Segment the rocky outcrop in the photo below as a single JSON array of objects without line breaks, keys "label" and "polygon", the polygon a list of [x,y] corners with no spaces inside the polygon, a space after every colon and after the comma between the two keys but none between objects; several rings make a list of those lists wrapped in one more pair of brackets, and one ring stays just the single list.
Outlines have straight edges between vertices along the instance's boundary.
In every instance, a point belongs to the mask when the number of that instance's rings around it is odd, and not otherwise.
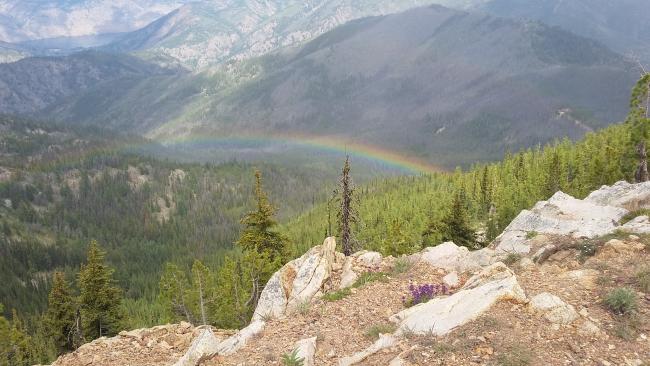
[{"label": "rocky outcrop", "polygon": [[175,363],[174,366],[194,366],[216,354],[216,350],[219,344],[219,339],[216,338],[211,329],[204,329],[201,333],[192,343],[189,349],[182,358]]},{"label": "rocky outcrop", "polygon": [[308,301],[321,292],[324,284],[330,277],[335,258],[336,243],[334,238],[327,238],[323,245],[314,247],[301,257],[288,263],[272,276],[263,290],[253,317],[253,321],[259,321],[269,317],[273,318],[281,316],[303,303]]},{"label": "rocky outcrop", "polygon": [[628,211],[620,207],[608,206],[597,203],[606,200],[580,200],[559,191],[547,201],[538,202],[531,210],[525,210],[521,212],[495,241],[492,245],[498,252],[529,254],[532,246],[530,242],[536,234],[566,235],[578,238],[591,238],[604,235],[612,232],[618,228],[618,224],[621,219]]},{"label": "rocky outcrop", "polygon": [[643,215],[635,218],[621,226],[621,230],[629,233],[640,234],[650,234],[650,217]]},{"label": "rocky outcrop", "polygon": [[557,296],[549,293],[541,293],[531,299],[530,306],[534,311],[542,312],[547,320],[555,324],[569,324],[576,320],[579,316],[575,309],[572,305],[566,303]]},{"label": "rocky outcrop", "polygon": [[602,206],[612,206],[627,209],[625,210],[633,211],[641,209],[650,208],[650,182],[631,184],[624,181],[620,181],[611,186],[603,186],[598,190],[591,193],[584,201],[589,202]]},{"label": "rocky outcrop", "polygon": [[[110,338],[103,337],[82,346],[73,352],[62,356],[51,365],[56,366],[114,365],[123,365],[127,359],[130,365],[148,366],[171,365],[178,361],[184,354],[189,353],[193,355],[202,354],[200,344],[207,344],[211,346],[233,334],[231,331],[220,331],[205,327],[194,328],[190,323],[177,324],[157,326],[152,328],[120,332],[118,336]],[[181,366],[188,363],[176,363]],[[189,349],[194,349],[194,351],[185,352]]]},{"label": "rocky outcrop", "polygon": [[251,338],[260,333],[261,333],[265,326],[265,322],[260,320],[253,321],[246,327],[242,329],[234,335],[223,341],[217,345],[215,350],[206,350],[206,352],[212,352],[213,354],[224,355],[229,355],[236,352],[244,346]]},{"label": "rocky outcrop", "polygon": [[410,333],[444,335],[456,328],[474,319],[489,309],[492,305],[501,300],[508,299],[522,302],[526,300],[524,292],[518,283],[514,273],[502,263],[498,262],[482,271],[468,280],[463,288],[458,292],[448,297],[442,298],[437,298],[404,310],[389,318],[398,325],[397,334]]},{"label": "rocky outcrop", "polygon": [[384,349],[395,346],[398,341],[396,337],[392,335],[386,335],[382,334],[376,342],[372,345],[366,349],[361,352],[355,354],[351,356],[342,358],[339,362],[339,366],[350,366],[361,362],[370,356]]},{"label": "rocky outcrop", "polygon": [[446,242],[437,246],[426,248],[419,254],[419,259],[427,263],[432,266],[443,269],[450,272],[457,271],[460,273],[477,271],[498,261],[497,253],[493,249],[487,248],[471,252],[465,247],[458,246],[452,242]]},{"label": "rocky outcrop", "polygon": [[305,339],[296,342],[295,348],[297,351],[297,357],[303,360],[303,366],[315,366],[315,361],[314,359],[316,351],[316,345],[317,337],[313,337]]}]

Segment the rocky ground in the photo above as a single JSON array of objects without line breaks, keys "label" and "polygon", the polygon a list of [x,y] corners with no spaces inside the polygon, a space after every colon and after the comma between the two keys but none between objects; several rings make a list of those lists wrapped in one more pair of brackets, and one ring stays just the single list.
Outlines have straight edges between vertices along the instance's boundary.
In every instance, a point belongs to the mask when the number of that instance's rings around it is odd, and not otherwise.
[{"label": "rocky ground", "polygon": [[[490,247],[471,252],[452,243],[444,243],[401,258],[383,257],[378,253],[364,251],[347,258],[335,251],[336,244],[333,237],[287,264],[270,279],[264,289],[250,325],[234,334],[207,328],[194,328],[186,324],[123,333],[117,338],[98,340],[56,361],[57,366],[98,365],[168,365],[183,366],[206,365],[296,365],[282,359],[295,351],[305,366],[320,365],[501,365],[505,366],[552,365],[648,366],[650,361],[650,218],[644,215],[650,207],[650,183],[635,185],[619,183],[611,187],[603,187],[582,201],[559,192],[550,199],[522,212]],[[404,303],[410,298],[409,287],[426,284],[446,286],[441,292],[417,305]]]},{"label": "rocky ground", "polygon": [[[401,359],[402,365],[644,365],[650,360],[650,296],[643,293],[637,277],[638,272],[650,263],[650,250],[646,249],[649,239],[622,235],[622,239],[605,242],[595,256],[585,258],[575,249],[557,252],[541,265],[513,256],[511,265],[523,290],[530,299],[543,292],[555,295],[575,310],[575,318],[567,324],[546,318],[546,312],[535,310],[530,303],[502,300],[475,320],[454,330],[445,336],[405,334],[395,345],[365,359],[358,365],[389,365],[394,359]],[[375,341],[368,333],[374,326],[391,324],[389,317],[404,308],[401,297],[408,292],[409,283],[441,283],[445,272],[426,263],[420,263],[400,274],[390,273],[386,282],[376,281],[356,290],[348,296],[338,301],[317,300],[309,306],[287,318],[269,321],[264,331],[233,356],[213,358],[205,365],[283,365],[281,355],[292,352],[296,342],[301,339],[316,337],[315,365],[337,365],[341,357],[361,352]],[[603,304],[604,297],[612,290],[621,286],[630,287],[638,293],[638,312],[634,317],[620,316],[613,313]],[[563,239],[546,237],[541,240],[551,242]]]}]

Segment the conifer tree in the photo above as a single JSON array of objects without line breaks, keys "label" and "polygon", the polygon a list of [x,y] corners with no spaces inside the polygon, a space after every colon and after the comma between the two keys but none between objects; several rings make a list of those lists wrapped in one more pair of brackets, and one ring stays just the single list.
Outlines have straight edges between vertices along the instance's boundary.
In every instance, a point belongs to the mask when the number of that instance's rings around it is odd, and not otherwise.
[{"label": "conifer tree", "polygon": [[31,339],[24,328],[22,322],[14,308],[12,311],[12,325],[9,334],[9,341],[10,345],[7,360],[8,358],[8,365],[31,365],[34,358],[34,355],[32,354]]},{"label": "conifer tree", "polygon": [[451,241],[460,246],[464,246],[473,249],[477,248],[476,234],[471,227],[469,214],[467,209],[467,205],[465,191],[461,188],[455,194],[451,208],[443,220],[444,230],[442,238],[443,241]]},{"label": "conifer tree", "polygon": [[9,356],[12,348],[10,339],[11,333],[11,325],[9,321],[2,315],[4,312],[4,306],[0,303],[0,365],[7,365],[9,361]]},{"label": "conifer tree", "polygon": [[55,272],[53,280],[53,285],[48,297],[48,308],[44,318],[46,328],[49,337],[53,340],[59,354],[74,350],[80,343],[80,335],[77,330],[76,323],[77,305],[69,285],[66,280],[63,272]]},{"label": "conifer tree", "polygon": [[121,326],[124,316],[121,308],[122,300],[122,291],[117,287],[113,278],[113,269],[104,264],[105,253],[99,247],[97,242],[93,240],[90,245],[87,257],[87,263],[81,267],[78,278],[80,293],[79,299],[85,339],[90,340],[105,336],[113,336],[121,330]]},{"label": "conifer tree", "polygon": [[352,224],[357,223],[357,216],[354,206],[353,199],[355,188],[350,175],[350,169],[351,171],[349,155],[346,158],[340,179],[339,188],[340,209],[338,214],[339,232],[342,248],[345,256],[350,256],[353,252],[355,244],[355,241],[352,230]]},{"label": "conifer tree", "polygon": [[189,323],[195,323],[189,309],[187,297],[187,292],[190,287],[185,272],[175,265],[170,263],[166,263],[159,285],[160,289],[160,297],[165,307],[169,321],[175,321],[179,316]]},{"label": "conifer tree", "polygon": [[266,193],[263,188],[261,172],[258,170],[255,171],[255,197],[257,205],[257,209],[245,215],[240,221],[245,227],[237,243],[240,246],[245,250],[255,250],[261,253],[268,252],[273,258],[280,257],[285,253],[288,241],[286,237],[273,229],[278,225],[275,219],[276,208],[270,204]]},{"label": "conifer tree", "polygon": [[632,129],[631,134],[631,141],[635,147],[638,162],[635,174],[635,178],[637,182],[644,182],[650,179],[647,163],[647,141],[650,136],[650,73],[645,73],[637,83],[632,92],[632,96],[630,104],[631,109],[626,122],[631,125]]},{"label": "conifer tree", "polygon": [[192,269],[192,286],[188,296],[198,318],[203,326],[208,324],[208,307],[213,301],[212,286],[212,281],[210,271],[203,263],[198,260],[195,260]]}]

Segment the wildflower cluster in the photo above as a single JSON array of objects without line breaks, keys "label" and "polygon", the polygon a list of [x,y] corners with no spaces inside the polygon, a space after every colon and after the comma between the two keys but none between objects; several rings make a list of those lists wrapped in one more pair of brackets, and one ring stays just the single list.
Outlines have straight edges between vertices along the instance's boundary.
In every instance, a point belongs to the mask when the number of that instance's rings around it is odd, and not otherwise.
[{"label": "wildflower cluster", "polygon": [[447,286],[443,284],[425,284],[416,286],[412,284],[409,287],[409,298],[404,297],[402,298],[403,302],[406,307],[410,307],[430,300],[437,296],[449,294],[449,290]]}]

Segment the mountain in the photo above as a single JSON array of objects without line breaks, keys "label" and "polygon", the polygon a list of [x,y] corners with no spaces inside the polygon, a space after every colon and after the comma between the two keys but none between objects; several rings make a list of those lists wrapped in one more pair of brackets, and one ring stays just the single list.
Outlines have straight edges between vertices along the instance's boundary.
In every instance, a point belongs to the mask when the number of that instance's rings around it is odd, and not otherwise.
[{"label": "mountain", "polygon": [[8,64],[0,64],[0,112],[7,114],[20,114],[27,115],[40,110],[61,100],[82,92],[87,89],[101,85],[109,82],[142,80],[157,75],[169,75],[175,72],[142,61],[132,56],[109,54],[92,51],[88,51],[64,57],[32,57]]},{"label": "mountain", "polygon": [[0,40],[14,43],[28,40],[63,37],[72,37],[124,32],[138,29],[177,8],[189,0],[56,0],[52,1],[32,0],[0,0]]},{"label": "mountain", "polygon": [[498,158],[508,151],[514,151],[559,137],[577,138],[587,132],[623,119],[627,110],[628,91],[638,76],[633,64],[595,41],[535,22],[524,22],[475,13],[469,13],[436,6],[430,6],[392,15],[356,20],[325,34],[306,45],[252,61],[236,70],[247,70],[250,75],[233,87],[224,87],[220,82],[205,83],[206,89],[168,123],[148,134],[157,137],[216,134],[220,136],[286,134],[327,136],[378,145],[449,166]]},{"label": "mountain", "polygon": [[9,43],[3,42],[0,41],[0,64],[5,63],[9,63],[14,62],[29,56],[30,55],[29,51],[20,46]]},{"label": "mountain", "polygon": [[177,63],[189,68],[198,69],[212,64],[221,63],[235,59],[243,59],[261,55],[279,48],[292,45],[309,40],[350,20],[368,16],[394,13],[418,6],[432,3],[432,0],[400,0],[396,1],[376,0],[312,0],[308,1],[288,0],[227,0],[225,1],[202,1],[187,4],[141,29],[126,35],[121,39],[107,46],[110,51],[131,52],[162,63]]},{"label": "mountain", "polygon": [[648,14],[650,9],[647,0],[621,0],[617,1],[601,0],[484,0],[471,5],[470,8],[486,11],[496,15],[520,18],[535,19],[550,25],[556,25],[580,35],[601,41],[615,51],[625,54],[634,54],[646,62],[650,62],[650,18]]}]

